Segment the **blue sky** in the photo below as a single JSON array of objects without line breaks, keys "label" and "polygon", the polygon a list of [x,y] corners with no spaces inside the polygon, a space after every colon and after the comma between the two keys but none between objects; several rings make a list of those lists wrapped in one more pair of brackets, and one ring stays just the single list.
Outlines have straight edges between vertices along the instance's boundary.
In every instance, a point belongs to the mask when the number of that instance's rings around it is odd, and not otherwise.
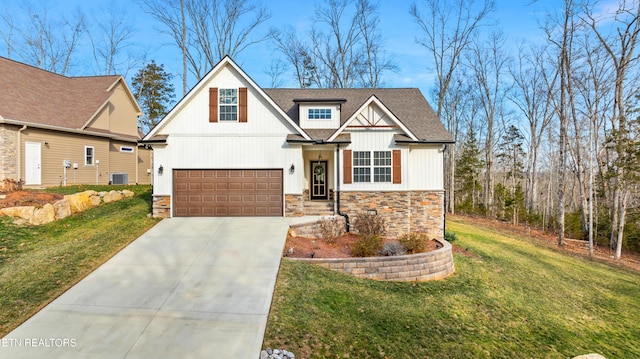
[{"label": "blue sky", "polygon": [[[379,0],[379,25],[385,49],[398,66],[398,73],[388,73],[384,79],[387,87],[418,87],[427,97],[434,81],[430,65],[430,58],[425,49],[415,43],[415,38],[419,31],[409,12],[411,1]],[[180,72],[182,67],[180,54],[170,40],[158,35],[156,31],[158,25],[133,2],[122,0],[114,0],[114,4],[126,12],[128,19],[134,26],[136,33],[134,51],[146,53],[147,60],[153,59],[158,63],[164,64],[166,70],[175,74],[176,98],[181,97]],[[497,26],[491,29],[501,29],[507,37],[508,46],[515,49],[515,44],[522,40],[539,41],[543,39],[537,24],[543,18],[545,11],[560,4],[551,0],[541,0],[531,4],[531,0],[498,0],[492,18]],[[272,16],[270,20],[256,30],[264,34],[270,27],[292,26],[300,32],[305,32],[310,28],[313,20],[313,5],[317,1],[305,0],[273,0],[264,2]],[[265,71],[273,57],[278,55],[270,43],[261,43],[248,48],[235,59],[260,86],[267,87],[271,86],[271,80]],[[74,0],[59,0],[47,3],[51,13],[61,13],[70,14],[77,8],[88,14],[99,14],[105,2]],[[15,1],[5,0],[9,7],[18,6]],[[35,8],[42,7],[43,0],[35,0]],[[296,84],[291,77],[286,84],[292,87]],[[5,55],[2,45],[0,43],[0,54]],[[194,86],[195,80],[191,79],[188,86]],[[126,76],[128,81],[135,71],[133,71]],[[81,71],[83,75],[88,75],[87,70]]]}]

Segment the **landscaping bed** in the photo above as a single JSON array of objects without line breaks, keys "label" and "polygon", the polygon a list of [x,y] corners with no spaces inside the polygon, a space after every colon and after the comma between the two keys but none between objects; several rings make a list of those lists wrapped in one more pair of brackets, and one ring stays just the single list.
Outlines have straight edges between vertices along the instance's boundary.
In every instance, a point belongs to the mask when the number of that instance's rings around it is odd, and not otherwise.
[{"label": "landscaping bed", "polygon": [[[297,237],[288,236],[285,245],[284,256],[294,258],[352,258],[352,252],[355,242],[359,239],[359,235],[348,233],[340,236],[335,239],[335,243],[330,243],[321,239],[296,236]],[[438,242],[434,240],[428,240],[425,252],[434,250],[438,248]]]}]

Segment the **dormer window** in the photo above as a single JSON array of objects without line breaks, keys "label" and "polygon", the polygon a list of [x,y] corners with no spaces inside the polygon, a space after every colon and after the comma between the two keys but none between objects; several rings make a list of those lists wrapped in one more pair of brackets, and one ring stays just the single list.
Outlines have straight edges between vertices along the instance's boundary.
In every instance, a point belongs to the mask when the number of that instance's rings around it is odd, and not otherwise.
[{"label": "dormer window", "polygon": [[331,110],[330,108],[309,108],[308,111],[308,119],[313,120],[328,120],[332,119]]}]

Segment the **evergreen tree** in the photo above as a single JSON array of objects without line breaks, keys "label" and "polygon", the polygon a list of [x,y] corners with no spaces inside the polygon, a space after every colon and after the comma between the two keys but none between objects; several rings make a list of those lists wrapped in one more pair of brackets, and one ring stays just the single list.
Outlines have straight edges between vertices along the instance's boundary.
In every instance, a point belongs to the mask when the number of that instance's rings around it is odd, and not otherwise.
[{"label": "evergreen tree", "polygon": [[143,112],[143,116],[139,120],[139,126],[145,133],[155,126],[167,112],[169,102],[174,96],[174,89],[171,81],[172,75],[164,71],[164,65],[157,65],[153,60],[140,70],[134,77],[132,81],[132,86],[133,92]]},{"label": "evergreen tree", "polygon": [[478,141],[473,127],[471,126],[463,143],[461,148],[462,152],[456,163],[456,195],[455,197],[459,202],[455,205],[463,211],[473,213],[477,211],[478,197],[482,190],[481,183],[481,171],[484,165],[478,145]]}]

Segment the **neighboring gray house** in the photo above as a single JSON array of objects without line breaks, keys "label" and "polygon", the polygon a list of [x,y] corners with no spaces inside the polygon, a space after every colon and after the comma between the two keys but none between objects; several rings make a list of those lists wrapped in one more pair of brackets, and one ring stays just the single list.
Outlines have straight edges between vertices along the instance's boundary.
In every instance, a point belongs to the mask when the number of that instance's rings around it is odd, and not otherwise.
[{"label": "neighboring gray house", "polygon": [[187,94],[142,141],[152,146],[154,151],[154,216],[292,216],[337,214],[340,200],[340,212],[352,217],[362,211],[373,211],[386,218],[391,236],[411,232],[426,232],[432,237],[442,238],[444,227],[443,153],[445,145],[454,141],[418,89],[261,89],[230,57],[225,57]]}]

